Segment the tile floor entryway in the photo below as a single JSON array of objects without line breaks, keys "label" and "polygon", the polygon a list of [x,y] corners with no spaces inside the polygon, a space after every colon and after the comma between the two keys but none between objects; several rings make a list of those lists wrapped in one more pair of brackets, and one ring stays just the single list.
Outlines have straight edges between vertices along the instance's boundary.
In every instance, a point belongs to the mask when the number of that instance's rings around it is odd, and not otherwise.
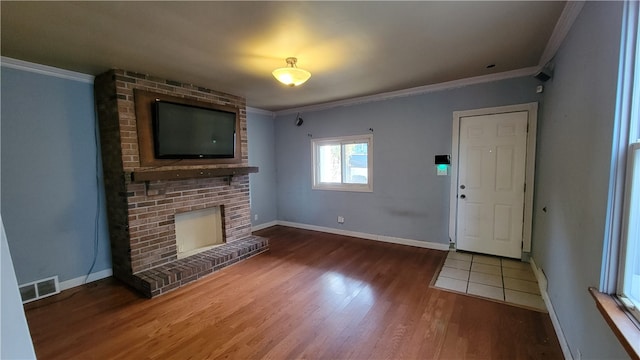
[{"label": "tile floor entryway", "polygon": [[498,257],[449,251],[444,264],[435,282],[434,286],[441,289],[487,298],[546,312],[546,307],[543,300],[534,274],[530,264],[523,262]]}]

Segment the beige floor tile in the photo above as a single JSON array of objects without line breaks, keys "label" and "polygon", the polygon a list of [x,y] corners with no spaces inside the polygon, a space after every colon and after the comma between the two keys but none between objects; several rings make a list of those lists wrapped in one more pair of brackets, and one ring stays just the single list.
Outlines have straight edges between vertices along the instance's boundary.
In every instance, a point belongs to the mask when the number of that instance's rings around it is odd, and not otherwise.
[{"label": "beige floor tile", "polygon": [[471,264],[471,262],[462,260],[459,260],[447,258],[445,261],[444,266],[463,270],[470,270]]},{"label": "beige floor tile", "polygon": [[508,268],[504,268],[503,271],[503,276],[506,277],[524,280],[532,281],[536,281],[535,275],[533,273],[532,269],[530,268],[526,270],[521,270]]},{"label": "beige floor tile", "polygon": [[465,293],[467,288],[467,282],[465,281],[449,278],[443,277],[439,277],[436,282],[434,286],[441,288],[455,291]]},{"label": "beige floor tile", "polygon": [[529,263],[514,260],[482,255],[474,255],[451,251],[447,255],[444,265],[435,283],[435,287],[486,298],[493,299],[531,308],[546,311],[545,305],[543,300],[534,274]]},{"label": "beige floor tile", "polygon": [[537,295],[513,290],[505,289],[505,300],[508,302],[537,309],[547,311],[543,300],[541,296]]},{"label": "beige floor tile", "polygon": [[503,259],[502,260],[502,267],[505,268],[509,268],[521,270],[526,270],[531,268],[531,267],[530,263],[515,260]]},{"label": "beige floor tile", "polygon": [[496,287],[487,285],[472,283],[468,283],[467,293],[470,294],[492,299],[504,301],[504,290],[500,287]]},{"label": "beige floor tile", "polygon": [[472,257],[472,256],[473,255],[464,253],[453,251],[449,251],[447,258],[454,259],[458,260],[471,261]]},{"label": "beige floor tile", "polygon": [[469,271],[446,267],[447,266],[443,267],[439,275],[439,278],[444,277],[467,281],[469,277]]},{"label": "beige floor tile", "polygon": [[470,272],[469,282],[499,287],[503,287],[502,277],[498,275],[494,275],[476,272]]},{"label": "beige floor tile", "polygon": [[489,265],[500,266],[501,264],[500,258],[496,257],[480,255],[473,255],[473,259],[472,262],[475,263],[485,264]]},{"label": "beige floor tile", "polygon": [[518,291],[530,293],[539,295],[540,291],[537,282],[518,279],[506,277],[504,277],[504,285],[505,289],[515,290]]},{"label": "beige floor tile", "polygon": [[495,275],[501,275],[501,270],[500,266],[489,265],[485,264],[476,263],[472,263],[471,271],[478,272]]}]

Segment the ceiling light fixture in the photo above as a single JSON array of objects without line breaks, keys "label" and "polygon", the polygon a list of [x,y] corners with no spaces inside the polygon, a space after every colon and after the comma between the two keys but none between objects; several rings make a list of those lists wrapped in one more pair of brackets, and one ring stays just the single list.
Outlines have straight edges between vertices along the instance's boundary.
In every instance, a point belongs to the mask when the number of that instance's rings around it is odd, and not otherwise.
[{"label": "ceiling light fixture", "polygon": [[298,59],[294,57],[290,57],[286,59],[287,67],[275,69],[272,73],[275,78],[282,83],[288,86],[292,87],[301,85],[309,79],[311,75],[311,73],[303,69],[297,68],[296,64]]}]

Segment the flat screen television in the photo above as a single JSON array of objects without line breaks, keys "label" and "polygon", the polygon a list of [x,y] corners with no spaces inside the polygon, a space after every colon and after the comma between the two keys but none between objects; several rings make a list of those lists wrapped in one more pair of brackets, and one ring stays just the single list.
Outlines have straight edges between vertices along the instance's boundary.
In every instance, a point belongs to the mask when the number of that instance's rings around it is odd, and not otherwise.
[{"label": "flat screen television", "polygon": [[161,100],[156,100],[153,104],[153,115],[154,147],[155,157],[159,159],[215,159],[234,158],[236,141],[236,113],[227,111],[184,104]]}]

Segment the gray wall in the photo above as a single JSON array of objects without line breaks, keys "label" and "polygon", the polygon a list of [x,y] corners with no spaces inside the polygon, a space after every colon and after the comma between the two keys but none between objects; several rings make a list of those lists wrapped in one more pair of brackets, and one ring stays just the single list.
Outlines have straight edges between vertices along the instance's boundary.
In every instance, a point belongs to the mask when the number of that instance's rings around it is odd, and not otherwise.
[{"label": "gray wall", "polygon": [[[540,101],[533,78],[519,78],[418,95],[301,114],[305,121],[301,128],[294,125],[294,115],[276,117],[248,112],[249,164],[260,167],[260,173],[251,175],[252,215],[260,215],[254,226],[278,220],[447,244],[448,202],[450,177],[435,177],[434,154],[451,154],[451,127],[453,111]],[[538,150],[534,212],[533,257],[548,277],[548,291],[574,356],[581,354],[583,358],[626,358],[626,354],[602,319],[588,293],[586,287],[599,285],[615,97],[622,3],[587,3],[555,58],[555,78],[547,83],[539,119]],[[92,85],[2,67],[1,195],[3,216],[18,279],[22,283],[57,274],[62,281],[84,275],[91,264],[94,247],[96,197],[102,194],[102,183],[96,184],[96,147],[93,134],[95,121]],[[311,190],[311,160],[310,135],[316,138],[369,133],[369,128],[374,128],[374,193],[357,193]],[[104,201],[101,197],[98,231],[98,260],[94,272],[110,268]],[[336,215],[345,216],[345,225],[336,224]]]},{"label": "gray wall", "polygon": [[[593,358],[627,358],[626,354],[597,310],[587,288],[599,285],[606,213],[614,115],[615,111],[617,74],[621,24],[622,2],[587,2],[561,47],[555,58],[555,76],[546,85],[544,103],[539,120],[538,146],[532,248],[533,258],[548,278],[548,292],[574,357]],[[545,206],[548,212],[541,211]]]},{"label": "gray wall", "polygon": [[[451,153],[452,111],[534,102],[540,99],[535,92],[537,81],[531,77],[494,82],[430,93],[300,114],[305,123],[299,127],[294,126],[295,115],[279,116],[276,120],[276,153],[278,214],[279,220],[408,239],[448,244],[448,221],[450,176],[437,177],[433,155]],[[311,150],[309,134],[316,138],[365,134],[369,133],[369,127],[374,129],[373,152],[373,193],[365,193],[311,190]],[[337,215],[346,217],[342,226],[336,222]]]},{"label": "gray wall", "polygon": [[[55,275],[62,281],[73,279],[86,274],[92,262],[94,250],[97,197],[100,194],[100,213],[98,217],[98,257],[93,272],[109,269],[111,264],[101,166],[98,162],[98,176],[96,180],[96,144],[94,140],[95,111],[92,84],[2,67],[2,158],[0,170],[4,174],[1,186],[2,210],[17,277],[20,284]],[[274,119],[270,116],[250,111],[247,115],[250,165],[260,167],[260,173],[250,175],[251,192],[252,222],[254,226],[277,220]],[[252,220],[257,213],[258,220]]]},{"label": "gray wall", "polygon": [[36,359],[33,346],[22,303],[18,289],[17,282],[2,220],[0,217],[0,266],[1,264],[0,279],[2,298],[0,302],[0,359]]},{"label": "gray wall", "polygon": [[[0,358],[5,359],[36,359],[35,354],[22,302],[18,288],[17,280],[14,269],[9,249],[4,226],[1,216],[0,217],[0,291],[2,295],[0,302]],[[0,115],[0,135],[1,133],[1,121],[2,117]]]},{"label": "gray wall", "polygon": [[[111,267],[101,169],[96,163],[98,152],[94,134],[95,122],[93,88],[91,84],[2,67],[1,98],[2,103],[1,162],[2,181],[1,188],[1,210],[17,278],[20,284],[56,275],[63,281],[87,275],[97,249],[97,260],[93,272],[104,270]],[[96,213],[99,209],[98,222],[96,230]]]},{"label": "gray wall", "polygon": [[[247,113],[247,125],[249,156],[249,162],[250,166],[259,166],[259,172],[254,174],[250,174],[250,184],[251,214],[252,226],[257,226],[277,220],[276,189],[275,132],[274,131],[274,120],[272,116],[253,112],[250,109]],[[254,220],[257,214],[259,220]]]}]

